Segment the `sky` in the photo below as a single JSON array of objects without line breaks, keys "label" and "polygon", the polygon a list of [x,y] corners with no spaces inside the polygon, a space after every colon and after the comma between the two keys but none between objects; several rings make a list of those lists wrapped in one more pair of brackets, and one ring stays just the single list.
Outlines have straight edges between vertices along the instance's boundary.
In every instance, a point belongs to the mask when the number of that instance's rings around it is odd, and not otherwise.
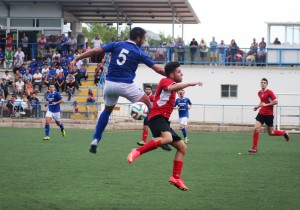
[{"label": "sky", "polygon": [[[218,44],[222,38],[226,44],[229,44],[231,39],[234,39],[240,48],[248,48],[252,42],[253,38],[256,38],[257,42],[260,42],[262,37],[265,37],[265,40],[268,44],[267,35],[267,26],[266,22],[296,22],[300,23],[300,14],[299,10],[300,4],[300,0],[287,0],[279,1],[255,0],[248,1],[236,0],[188,0],[198,17],[201,23],[199,24],[187,24],[183,25],[184,31],[183,39],[187,45],[194,37],[199,42],[203,37],[206,42],[210,42],[214,35]],[[139,26],[156,33],[162,32],[166,35],[172,35],[172,24],[133,24],[133,26]],[[181,24],[175,25],[174,38],[181,37],[182,31]],[[277,34],[280,41],[281,34]],[[275,40],[269,40],[272,42]]]}]

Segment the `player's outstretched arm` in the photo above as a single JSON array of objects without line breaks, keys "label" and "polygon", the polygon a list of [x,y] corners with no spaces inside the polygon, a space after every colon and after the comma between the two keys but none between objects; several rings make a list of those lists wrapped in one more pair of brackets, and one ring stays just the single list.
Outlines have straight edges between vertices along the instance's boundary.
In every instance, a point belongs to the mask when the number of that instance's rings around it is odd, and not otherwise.
[{"label": "player's outstretched arm", "polygon": [[165,76],[165,73],[164,68],[156,64],[154,64],[151,68],[156,72],[159,74],[162,74],[160,75]]},{"label": "player's outstretched arm", "polygon": [[191,86],[198,86],[196,85],[201,86],[204,84],[201,82],[192,82],[190,83],[177,83],[170,86],[169,89],[171,91],[177,91],[185,88]]},{"label": "player's outstretched arm", "polygon": [[95,48],[93,49],[88,51],[75,58],[70,64],[71,69],[74,69],[72,68],[76,65],[77,61],[82,60],[82,59],[91,57],[100,53],[101,54],[105,53],[103,49],[101,48]]}]

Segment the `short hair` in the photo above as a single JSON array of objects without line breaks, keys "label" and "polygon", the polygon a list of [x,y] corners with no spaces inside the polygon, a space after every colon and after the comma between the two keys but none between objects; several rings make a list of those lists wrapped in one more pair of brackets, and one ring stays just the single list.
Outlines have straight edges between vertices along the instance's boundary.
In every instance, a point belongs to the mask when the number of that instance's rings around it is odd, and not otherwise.
[{"label": "short hair", "polygon": [[180,63],[176,61],[170,61],[172,62],[168,62],[165,66],[165,68],[164,66],[166,76],[169,77],[171,73],[173,73],[176,69],[176,68],[180,67]]},{"label": "short hair", "polygon": [[143,28],[140,27],[137,27],[133,28],[130,32],[130,40],[136,40],[138,37],[143,38],[145,36],[146,32]]},{"label": "short hair", "polygon": [[148,88],[150,88],[152,91],[152,86],[151,85],[147,85],[146,84],[145,89]]},{"label": "short hair", "polygon": [[265,81],[268,85],[268,80],[266,78],[262,78],[261,82],[262,81]]}]

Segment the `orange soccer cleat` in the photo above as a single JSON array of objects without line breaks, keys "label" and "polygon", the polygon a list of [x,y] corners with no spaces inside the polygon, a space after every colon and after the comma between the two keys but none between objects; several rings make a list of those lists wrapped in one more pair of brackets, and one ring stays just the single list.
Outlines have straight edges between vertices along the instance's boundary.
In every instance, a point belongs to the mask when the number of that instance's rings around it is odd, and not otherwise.
[{"label": "orange soccer cleat", "polygon": [[247,151],[250,153],[257,153],[257,151],[258,151],[256,147],[254,147],[250,149]]},{"label": "orange soccer cleat", "polygon": [[135,148],[133,149],[132,150],[128,155],[127,159],[129,164],[133,163],[134,160],[140,157],[140,152]]},{"label": "orange soccer cleat", "polygon": [[173,185],[179,189],[185,191],[189,190],[188,189],[187,185],[186,187],[182,179],[181,178],[177,179],[175,177],[171,176],[169,179],[169,183]]}]

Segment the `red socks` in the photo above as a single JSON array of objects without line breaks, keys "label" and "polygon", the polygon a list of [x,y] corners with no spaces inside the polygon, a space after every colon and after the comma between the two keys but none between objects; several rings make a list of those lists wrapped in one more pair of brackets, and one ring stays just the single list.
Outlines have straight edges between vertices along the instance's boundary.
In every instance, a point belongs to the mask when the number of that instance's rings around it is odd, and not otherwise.
[{"label": "red socks", "polygon": [[148,135],[148,130],[143,130],[142,137],[143,142],[146,143]]},{"label": "red socks", "polygon": [[174,160],[173,171],[173,177],[177,179],[181,178],[180,177],[183,165],[183,161]]},{"label": "red socks", "polygon": [[274,130],[273,133],[275,136],[283,136],[285,133],[285,131],[278,130]]},{"label": "red socks", "polygon": [[258,132],[254,132],[253,135],[253,147],[256,148],[257,148],[259,136],[259,133]]},{"label": "red socks", "polygon": [[137,151],[141,152],[139,153],[142,154],[155,149],[161,145],[161,141],[160,140],[158,141],[150,140],[150,141],[143,146],[142,146],[138,148],[137,147]]}]

